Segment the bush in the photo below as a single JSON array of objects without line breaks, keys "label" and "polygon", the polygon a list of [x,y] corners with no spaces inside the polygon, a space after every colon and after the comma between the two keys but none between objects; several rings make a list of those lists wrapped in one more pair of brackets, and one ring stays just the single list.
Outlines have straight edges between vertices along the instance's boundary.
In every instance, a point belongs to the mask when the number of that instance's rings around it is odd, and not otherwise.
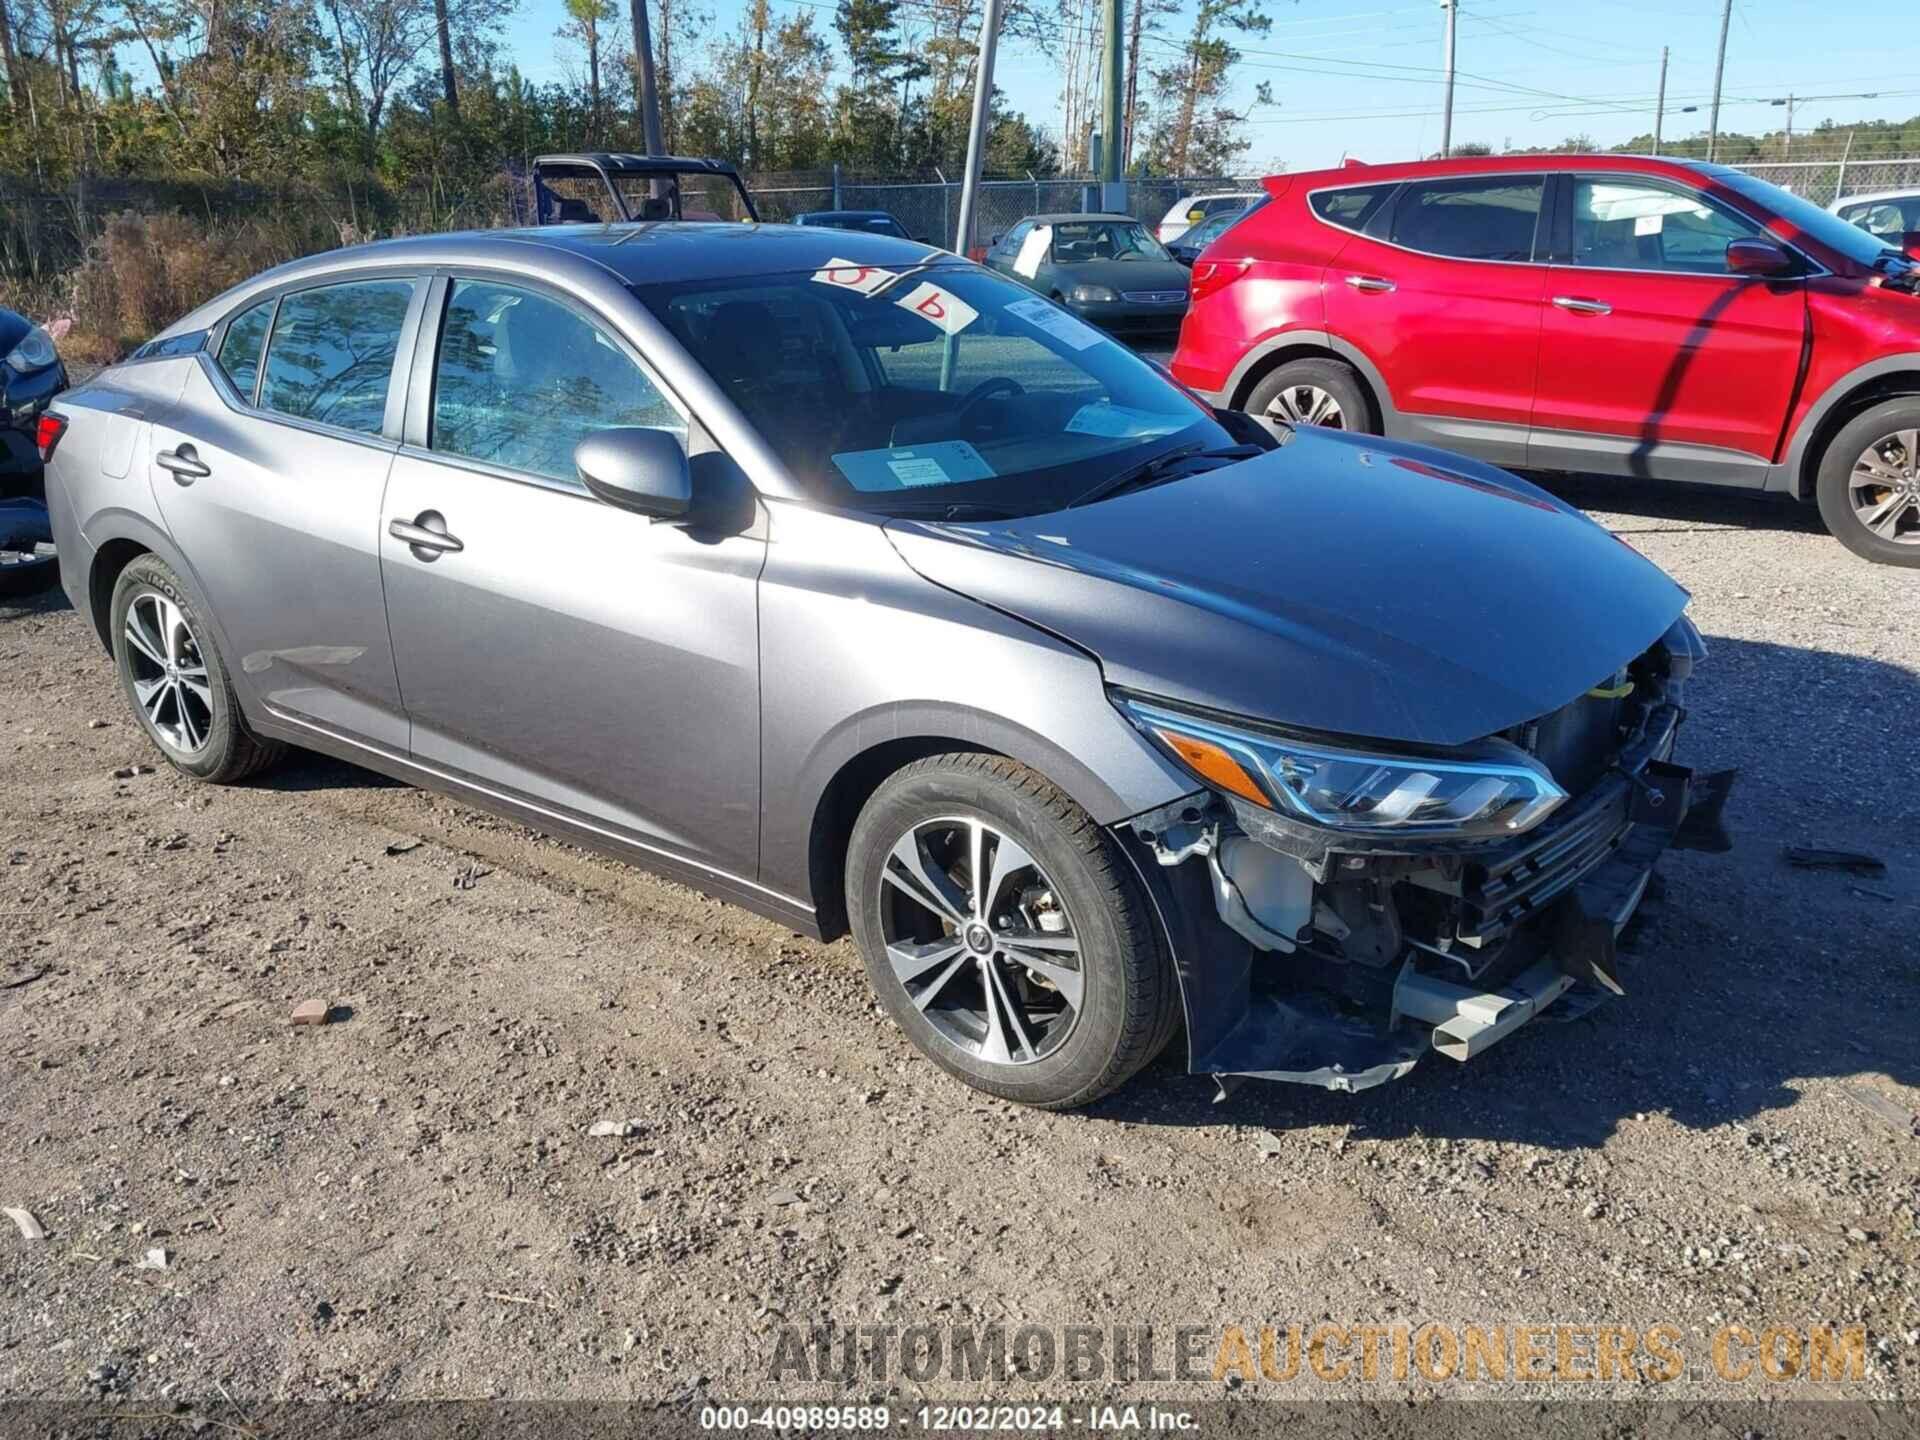
[{"label": "bush", "polygon": [[348,226],[316,214],[263,217],[225,225],[211,224],[176,213],[143,214],[127,210],[110,221],[71,276],[73,328],[68,347],[72,354],[104,362],[118,357],[202,303],[263,270],[295,258],[364,238]]}]

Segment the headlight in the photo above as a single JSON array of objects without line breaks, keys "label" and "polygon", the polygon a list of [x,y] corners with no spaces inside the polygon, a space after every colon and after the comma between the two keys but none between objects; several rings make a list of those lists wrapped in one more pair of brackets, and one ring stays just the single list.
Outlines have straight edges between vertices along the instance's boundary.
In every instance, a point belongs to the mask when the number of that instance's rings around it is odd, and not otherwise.
[{"label": "headlight", "polygon": [[1395,755],[1306,742],[1207,719],[1132,698],[1118,700],[1123,712],[1207,785],[1316,827],[1364,836],[1415,838],[1420,836],[1507,837],[1535,826],[1569,797],[1545,770],[1516,749],[1514,759],[1458,759]]},{"label": "headlight", "polygon": [[23,374],[43,369],[56,363],[58,356],[53,340],[42,327],[34,326],[4,358],[6,365]]},{"label": "headlight", "polygon": [[1106,303],[1116,301],[1117,294],[1109,287],[1097,285],[1076,285],[1071,289],[1070,298],[1076,303]]}]

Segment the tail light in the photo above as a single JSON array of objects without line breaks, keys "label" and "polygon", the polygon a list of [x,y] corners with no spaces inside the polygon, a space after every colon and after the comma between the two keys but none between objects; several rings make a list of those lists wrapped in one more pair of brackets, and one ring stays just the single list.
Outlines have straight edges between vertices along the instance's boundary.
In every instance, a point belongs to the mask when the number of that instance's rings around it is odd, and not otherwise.
[{"label": "tail light", "polygon": [[38,417],[36,429],[36,444],[43,463],[51,460],[55,448],[67,429],[69,422],[65,416],[57,412],[47,410]]},{"label": "tail light", "polygon": [[1194,264],[1191,277],[1190,300],[1196,303],[1223,289],[1246,273],[1253,262],[1247,259],[1214,261],[1201,259]]}]

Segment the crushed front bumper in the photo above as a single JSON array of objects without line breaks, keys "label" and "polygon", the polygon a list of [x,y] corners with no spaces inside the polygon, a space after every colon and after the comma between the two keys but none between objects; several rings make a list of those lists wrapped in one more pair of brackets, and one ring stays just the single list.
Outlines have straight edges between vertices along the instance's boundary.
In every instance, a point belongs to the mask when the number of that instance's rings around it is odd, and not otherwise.
[{"label": "crushed front bumper", "polygon": [[1499,984],[1483,987],[1437,976],[1404,957],[1393,980],[1391,1008],[1383,1017],[1359,1013],[1323,989],[1266,985],[1259,976],[1265,956],[1201,912],[1213,908],[1198,866],[1145,863],[1139,867],[1168,925],[1186,1011],[1190,1070],[1217,1078],[1223,1096],[1240,1078],[1282,1081],[1353,1092],[1405,1076],[1430,1050],[1464,1062],[1559,1003],[1588,1008],[1609,993],[1624,993],[1618,974],[1616,942],[1647,892],[1655,865],[1668,848],[1722,852],[1730,847],[1722,815],[1736,772],[1697,773],[1662,758],[1671,751],[1671,730],[1630,766],[1618,769],[1542,832],[1473,856],[1458,870],[1458,945],[1475,948],[1525,935],[1539,957]]}]

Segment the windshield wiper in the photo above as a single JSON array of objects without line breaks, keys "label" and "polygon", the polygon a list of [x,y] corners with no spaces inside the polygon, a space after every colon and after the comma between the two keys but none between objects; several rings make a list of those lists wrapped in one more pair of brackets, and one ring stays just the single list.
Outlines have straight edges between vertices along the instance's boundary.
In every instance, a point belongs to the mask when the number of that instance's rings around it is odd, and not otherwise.
[{"label": "windshield wiper", "polygon": [[986,502],[966,500],[949,500],[900,503],[876,508],[877,512],[895,518],[913,518],[930,517],[942,520],[951,520],[964,518],[981,519],[1016,519],[1028,512]]},{"label": "windshield wiper", "polygon": [[1070,501],[1066,508],[1075,508],[1133,489],[1143,488],[1179,477],[1173,472],[1179,467],[1194,460],[1216,460],[1231,462],[1252,458],[1265,452],[1260,447],[1249,444],[1238,444],[1208,450],[1198,445],[1179,447],[1140,464],[1121,471],[1083,492]]}]

